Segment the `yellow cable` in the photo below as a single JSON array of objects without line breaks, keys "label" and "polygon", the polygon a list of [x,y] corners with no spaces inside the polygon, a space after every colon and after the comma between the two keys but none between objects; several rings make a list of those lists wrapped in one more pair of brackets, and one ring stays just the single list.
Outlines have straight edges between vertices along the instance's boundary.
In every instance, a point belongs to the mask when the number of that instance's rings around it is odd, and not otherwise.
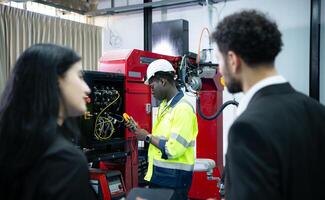
[{"label": "yellow cable", "polygon": [[[96,129],[97,131],[97,123],[100,116],[105,110],[113,104],[120,98],[120,95],[117,91],[117,98],[114,100],[103,109],[100,112],[97,116],[95,122],[94,133],[94,137],[95,135],[96,139],[100,140],[105,140],[109,139],[112,135],[114,130],[114,127],[110,119],[109,121],[107,117],[106,120],[111,124],[112,128],[111,134],[110,134],[108,138],[105,137],[104,139],[99,135],[101,134],[97,134]],[[105,124],[104,122],[106,121],[103,121],[104,125]]]},{"label": "yellow cable", "polygon": [[[111,127],[112,127],[111,130],[111,132],[109,136],[103,136],[99,133],[96,132],[95,135],[96,139],[101,140],[105,140],[110,138],[114,132],[114,130],[115,130],[113,125],[111,121],[112,120],[107,119],[109,118],[102,117],[99,119],[104,119],[102,120],[104,121],[99,124],[96,125],[100,125],[100,128],[97,128],[96,126],[96,130],[100,129],[103,129],[106,123],[108,122]],[[102,130],[101,130],[101,132],[105,132]],[[106,120],[107,122],[105,122]]]},{"label": "yellow cable", "polygon": [[[108,122],[109,126],[108,128],[110,128],[111,129],[110,134],[107,136],[100,134],[104,132],[105,131],[101,130],[99,133],[97,132],[94,134],[96,138],[96,139],[101,140],[106,140],[110,138],[113,134],[115,131],[114,126],[111,119],[110,121],[108,118],[103,117],[99,118],[103,120],[104,121],[99,123],[101,124],[96,124],[96,130],[101,129],[104,129],[106,123],[107,124]],[[101,127],[97,128],[99,126]]]}]

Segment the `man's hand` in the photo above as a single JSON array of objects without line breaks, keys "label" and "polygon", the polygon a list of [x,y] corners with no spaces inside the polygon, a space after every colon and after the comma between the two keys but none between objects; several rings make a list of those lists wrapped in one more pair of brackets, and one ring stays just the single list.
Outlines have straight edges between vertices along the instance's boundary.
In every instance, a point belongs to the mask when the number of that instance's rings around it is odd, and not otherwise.
[{"label": "man's hand", "polygon": [[149,135],[149,132],[144,129],[140,128],[136,128],[134,132],[138,140],[144,141],[147,135]]},{"label": "man's hand", "polygon": [[129,130],[135,134],[138,140],[143,141],[144,141],[147,135],[149,135],[148,131],[145,131],[147,130],[141,128],[135,120],[130,116],[126,122],[125,120],[125,125]]},{"label": "man's hand", "polygon": [[135,120],[131,117],[129,117],[128,120],[125,120],[125,125],[130,131],[135,132],[136,129],[140,128],[137,122],[135,122]]}]

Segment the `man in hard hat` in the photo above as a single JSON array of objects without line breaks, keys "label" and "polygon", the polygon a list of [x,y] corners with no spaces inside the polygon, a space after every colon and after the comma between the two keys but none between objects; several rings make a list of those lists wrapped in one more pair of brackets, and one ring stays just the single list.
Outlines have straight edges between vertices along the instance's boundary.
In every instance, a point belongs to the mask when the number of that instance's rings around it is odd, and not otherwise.
[{"label": "man in hard hat", "polygon": [[[194,166],[194,145],[198,132],[197,117],[191,104],[185,100],[183,92],[178,90],[177,87],[175,71],[171,63],[163,59],[159,59],[152,62],[147,69],[147,77],[145,84],[149,85],[153,96],[161,102],[158,109],[158,113],[153,126],[151,135],[148,131],[137,126],[131,130],[136,134],[137,139],[149,143],[148,156],[148,170],[144,180],[148,180],[151,188],[169,188],[174,189],[175,193],[174,198],[180,200],[187,199],[187,195],[191,185]],[[131,128],[131,124],[129,123],[126,125]]]}]

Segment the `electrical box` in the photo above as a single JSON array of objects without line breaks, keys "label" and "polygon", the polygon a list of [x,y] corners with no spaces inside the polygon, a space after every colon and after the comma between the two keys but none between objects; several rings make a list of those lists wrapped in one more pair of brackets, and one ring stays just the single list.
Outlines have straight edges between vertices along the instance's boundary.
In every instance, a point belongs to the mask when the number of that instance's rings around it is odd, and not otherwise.
[{"label": "electrical box", "polygon": [[[116,144],[117,140],[125,140],[125,132],[124,123],[122,115],[124,111],[124,98],[125,94],[124,87],[124,76],[121,74],[90,71],[84,71],[84,78],[91,90],[87,104],[87,113],[82,117],[80,126],[82,138],[82,146],[91,149],[98,149],[105,148],[114,142]],[[113,153],[113,150],[109,151]]]}]

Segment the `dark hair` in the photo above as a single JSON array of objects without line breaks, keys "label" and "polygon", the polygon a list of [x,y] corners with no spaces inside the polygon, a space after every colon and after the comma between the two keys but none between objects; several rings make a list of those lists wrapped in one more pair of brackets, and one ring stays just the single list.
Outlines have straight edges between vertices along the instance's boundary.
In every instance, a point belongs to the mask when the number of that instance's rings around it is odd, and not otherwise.
[{"label": "dark hair", "polygon": [[2,173],[8,173],[13,179],[13,183],[15,177],[20,177],[24,171],[28,171],[46,149],[51,144],[56,133],[59,108],[60,91],[59,88],[58,77],[62,77],[67,70],[75,63],[81,59],[72,49],[52,44],[36,44],[24,51],[18,59],[10,77],[3,92],[0,104],[0,169]]},{"label": "dark hair", "polygon": [[266,15],[255,10],[249,10],[245,11],[239,12],[226,17],[221,21],[212,35],[213,39],[217,42],[218,48],[223,55],[226,55],[228,51],[233,51],[239,55],[247,64],[253,66],[259,64],[273,64],[276,56],[281,50],[282,45],[281,34],[277,27],[276,23],[267,18]]}]

